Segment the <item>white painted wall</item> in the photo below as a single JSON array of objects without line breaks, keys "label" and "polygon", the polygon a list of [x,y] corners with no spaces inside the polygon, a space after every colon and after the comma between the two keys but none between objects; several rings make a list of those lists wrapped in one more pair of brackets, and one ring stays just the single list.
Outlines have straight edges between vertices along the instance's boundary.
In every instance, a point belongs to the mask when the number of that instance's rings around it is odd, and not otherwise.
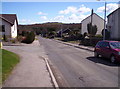
[{"label": "white painted wall", "polygon": [[120,30],[119,26],[120,28],[120,23],[119,22],[120,18],[119,13],[120,13],[120,9],[116,11],[112,14],[111,15],[110,14],[108,18],[108,22],[107,26],[108,24],[108,29],[110,32],[110,38],[113,39],[120,39]]},{"label": "white painted wall", "polygon": [[11,34],[12,38],[16,38],[17,36],[17,23],[15,19],[14,25],[11,27]]},{"label": "white painted wall", "polygon": [[0,25],[5,25],[5,33],[0,33],[1,34],[6,34],[4,35],[14,38],[18,37],[17,36],[17,21],[15,19],[14,25],[11,26],[11,24],[7,22],[4,20],[3,21],[0,17],[0,22],[1,24]]},{"label": "white painted wall", "polygon": [[3,23],[0,25],[5,25],[5,35],[11,37],[11,24],[7,22],[4,20],[3,21],[0,17],[0,23]]},{"label": "white painted wall", "polygon": [[[97,33],[95,34],[101,34],[101,32],[104,28],[104,20],[95,14],[93,14],[92,19],[92,24],[97,26]],[[87,28],[87,24],[91,22],[91,16],[89,16],[89,17],[81,22],[82,24],[82,28],[81,31],[83,35],[86,31],[88,34]]]}]

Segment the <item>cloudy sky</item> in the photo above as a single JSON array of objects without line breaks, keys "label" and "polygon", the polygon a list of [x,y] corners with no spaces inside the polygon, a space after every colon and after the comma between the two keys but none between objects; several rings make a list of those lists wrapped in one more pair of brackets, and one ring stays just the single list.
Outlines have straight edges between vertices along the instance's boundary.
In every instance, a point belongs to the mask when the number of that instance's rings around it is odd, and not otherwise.
[{"label": "cloudy sky", "polygon": [[[82,20],[91,14],[91,9],[95,10],[94,11],[94,13],[96,13],[102,17],[104,17],[104,2],[100,2],[98,1],[96,2],[2,2],[2,14],[17,14],[18,20],[20,25],[21,24],[29,24],[40,23],[51,22],[55,22],[72,23],[80,23],[81,21]],[[115,2],[107,2],[107,15],[111,13],[113,11],[118,8],[118,3],[117,1]]]}]

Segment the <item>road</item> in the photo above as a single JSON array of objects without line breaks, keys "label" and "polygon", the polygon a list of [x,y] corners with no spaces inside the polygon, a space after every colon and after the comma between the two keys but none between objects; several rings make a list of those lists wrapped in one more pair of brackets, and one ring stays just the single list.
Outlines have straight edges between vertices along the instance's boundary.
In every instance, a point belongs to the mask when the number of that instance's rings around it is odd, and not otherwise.
[{"label": "road", "polygon": [[[56,42],[55,40],[42,38],[40,36],[39,40],[41,45],[44,45],[45,50],[47,55],[48,55],[50,61],[55,68],[54,72],[58,72],[59,74],[56,73],[57,81],[58,81],[60,86],[67,87],[118,87],[118,69],[119,65],[117,64],[112,64],[107,60],[105,60],[101,58],[94,58],[93,54],[94,53],[89,51],[77,48],[60,43]],[[60,83],[64,83],[65,84],[60,84]]]}]

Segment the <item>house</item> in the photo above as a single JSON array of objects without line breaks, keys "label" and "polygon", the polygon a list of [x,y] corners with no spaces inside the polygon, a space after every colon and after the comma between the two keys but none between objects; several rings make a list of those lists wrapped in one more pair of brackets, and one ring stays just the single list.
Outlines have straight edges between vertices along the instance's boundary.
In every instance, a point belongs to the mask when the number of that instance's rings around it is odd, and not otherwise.
[{"label": "house", "polygon": [[61,34],[65,36],[68,36],[69,32],[71,32],[71,31],[68,27],[67,29],[63,29],[58,31],[57,34],[58,37],[62,36],[61,35]]},{"label": "house", "polygon": [[[93,13],[92,16],[92,25],[96,25],[97,27],[97,33],[95,34],[101,34],[101,33],[104,28],[104,19],[99,16],[95,13]],[[81,32],[82,34],[87,33],[88,33],[87,26],[88,23],[91,23],[91,15],[87,17],[81,21],[82,27],[81,28]]]},{"label": "house", "polygon": [[0,14],[0,25],[1,31],[0,32],[4,39],[5,38],[16,38],[17,36],[17,29],[18,23],[16,14]]},{"label": "house", "polygon": [[120,40],[120,7],[114,11],[107,16],[108,19],[107,28],[109,30],[110,34],[110,39],[113,40]]}]

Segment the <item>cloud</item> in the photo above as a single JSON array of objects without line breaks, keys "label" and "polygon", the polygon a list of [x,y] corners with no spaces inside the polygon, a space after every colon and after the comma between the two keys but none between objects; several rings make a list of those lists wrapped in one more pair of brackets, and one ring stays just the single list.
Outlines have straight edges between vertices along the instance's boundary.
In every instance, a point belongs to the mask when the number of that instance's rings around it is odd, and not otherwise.
[{"label": "cloud", "polygon": [[69,15],[71,16],[67,16],[61,15],[57,16],[49,20],[51,22],[57,22],[70,23],[80,23],[83,19],[87,17],[89,15],[85,15],[81,14],[79,15],[73,14]]},{"label": "cloud", "polygon": [[69,16],[67,20],[68,20],[68,22],[80,23],[80,22],[88,16],[89,16],[89,14],[87,15],[81,14],[79,15],[73,14]]},{"label": "cloud", "polygon": [[80,8],[79,8],[72,6],[67,7],[67,9],[59,11],[59,14],[71,14],[69,13],[75,14],[82,13],[86,13],[91,11],[91,9],[86,7],[87,6],[81,5]]},{"label": "cloud", "polygon": [[39,12],[38,11],[38,15],[47,15],[47,13]]},{"label": "cloud", "polygon": [[81,6],[78,10],[79,13],[86,13],[91,11],[91,9],[86,7],[83,5],[81,5]]},{"label": "cloud", "polygon": [[[114,10],[118,8],[118,4],[112,3],[108,4],[106,6],[106,11],[109,13],[113,12]],[[97,10],[98,13],[100,13],[104,12],[105,8],[105,6],[101,6],[103,7],[99,7]]]},{"label": "cloud", "polygon": [[76,14],[72,14],[71,17],[70,15],[68,19],[71,20],[78,19],[78,16]]},{"label": "cloud", "polygon": [[61,16],[57,16],[52,19],[54,20],[63,20],[65,18],[62,14]]},{"label": "cloud", "polygon": [[47,18],[48,17],[44,16],[39,17],[44,20],[47,20]]},{"label": "cloud", "polygon": [[22,19],[17,21],[19,21],[19,24],[34,24],[36,22],[31,21],[33,20],[27,19]]},{"label": "cloud", "polygon": [[31,20],[29,19],[22,19],[18,21],[21,23],[31,22]]},{"label": "cloud", "polygon": [[68,8],[67,6],[67,9],[59,11],[59,14],[63,14],[76,13],[77,12],[77,8],[73,6],[69,6]]},{"label": "cloud", "polygon": [[51,20],[55,20],[60,22],[71,23],[79,23],[91,13],[88,12],[92,12],[90,11],[92,10],[84,5],[79,6],[81,7],[69,6],[65,9],[60,11],[59,10],[59,14],[63,14],[61,16],[57,16],[53,19]]}]

